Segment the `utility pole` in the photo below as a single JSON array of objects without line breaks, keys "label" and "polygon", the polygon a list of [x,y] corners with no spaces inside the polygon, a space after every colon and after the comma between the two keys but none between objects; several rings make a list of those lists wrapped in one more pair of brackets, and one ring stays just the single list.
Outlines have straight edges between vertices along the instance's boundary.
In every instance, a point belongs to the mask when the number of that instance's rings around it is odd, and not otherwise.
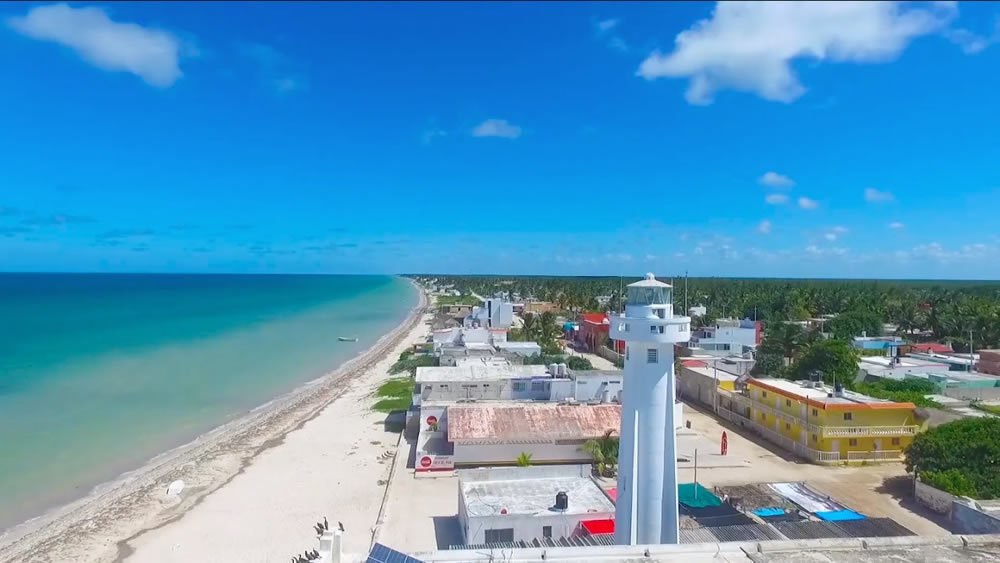
[{"label": "utility pole", "polygon": [[973,330],[971,329],[969,330],[970,336],[969,342],[970,352],[970,362],[968,370],[970,373],[973,369],[974,361],[974,355],[973,351],[974,346],[973,337]]},{"label": "utility pole", "polygon": [[684,309],[683,314],[687,315],[688,313],[688,271],[686,268],[685,273],[684,299]]}]

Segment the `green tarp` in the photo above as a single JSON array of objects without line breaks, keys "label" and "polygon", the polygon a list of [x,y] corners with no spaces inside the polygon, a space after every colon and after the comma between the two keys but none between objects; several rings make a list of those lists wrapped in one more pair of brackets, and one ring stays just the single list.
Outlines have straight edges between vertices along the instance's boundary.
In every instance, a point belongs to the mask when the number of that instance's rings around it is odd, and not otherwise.
[{"label": "green tarp", "polygon": [[721,499],[699,484],[693,483],[686,483],[678,485],[678,491],[679,503],[691,508],[702,508],[720,506],[722,503]]}]

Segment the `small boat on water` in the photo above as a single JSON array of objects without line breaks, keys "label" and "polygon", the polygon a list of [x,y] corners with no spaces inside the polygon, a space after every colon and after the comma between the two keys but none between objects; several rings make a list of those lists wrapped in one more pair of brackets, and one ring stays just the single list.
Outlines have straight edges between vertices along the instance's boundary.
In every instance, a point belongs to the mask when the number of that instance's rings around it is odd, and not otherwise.
[{"label": "small boat on water", "polygon": [[344,342],[357,342],[359,338],[355,337],[347,337],[342,336],[338,337],[338,340]]}]

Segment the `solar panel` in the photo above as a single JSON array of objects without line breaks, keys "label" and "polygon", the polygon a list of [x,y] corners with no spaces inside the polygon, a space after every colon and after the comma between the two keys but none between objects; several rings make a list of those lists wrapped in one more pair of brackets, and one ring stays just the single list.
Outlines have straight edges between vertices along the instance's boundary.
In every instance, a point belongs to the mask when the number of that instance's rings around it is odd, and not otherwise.
[{"label": "solar panel", "polygon": [[372,548],[368,557],[365,563],[423,563],[422,561],[399,552],[385,546],[377,542]]}]

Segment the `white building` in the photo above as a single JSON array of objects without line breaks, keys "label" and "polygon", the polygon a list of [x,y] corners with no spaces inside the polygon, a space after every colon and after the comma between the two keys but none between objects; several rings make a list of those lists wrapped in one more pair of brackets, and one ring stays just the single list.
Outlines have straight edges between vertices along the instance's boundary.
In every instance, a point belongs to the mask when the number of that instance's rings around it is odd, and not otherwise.
[{"label": "white building", "polygon": [[676,464],[677,457],[674,404],[676,396],[674,370],[674,344],[690,341],[690,318],[673,316],[671,286],[658,281],[650,272],[643,280],[629,285],[624,315],[610,317],[610,335],[613,339],[626,341],[625,370],[620,441],[617,510],[616,515],[616,544],[654,544],[679,542],[679,525]]},{"label": "white building", "polygon": [[465,470],[459,472],[459,496],[458,519],[466,545],[488,544],[549,538],[557,539],[584,534],[583,522],[608,520],[614,516],[614,503],[590,476],[590,465],[569,466],[500,468]]},{"label": "white building", "polygon": [[493,297],[485,300],[482,306],[474,307],[471,314],[465,320],[465,327],[477,327],[507,329],[512,325],[513,319],[513,304],[502,299]]},{"label": "white building", "polygon": [[704,317],[707,313],[707,308],[703,305],[690,306],[688,310],[689,316],[694,317]]},{"label": "white building", "polygon": [[524,357],[528,357],[541,354],[541,346],[535,342],[525,341],[505,341],[494,344],[499,352],[504,352]]},{"label": "white building", "polygon": [[478,358],[456,367],[418,367],[416,371],[414,392],[411,403],[418,408],[425,400],[442,401],[453,401],[474,399],[487,400],[520,400],[547,399],[550,389],[548,383],[552,378],[545,365],[511,365],[504,360],[500,363],[492,362],[487,358]]},{"label": "white building", "polygon": [[699,349],[708,354],[716,356],[742,355],[756,349],[762,334],[761,323],[748,319],[741,320],[731,319],[719,319],[713,326],[705,327],[692,332],[691,341],[691,347]]}]

